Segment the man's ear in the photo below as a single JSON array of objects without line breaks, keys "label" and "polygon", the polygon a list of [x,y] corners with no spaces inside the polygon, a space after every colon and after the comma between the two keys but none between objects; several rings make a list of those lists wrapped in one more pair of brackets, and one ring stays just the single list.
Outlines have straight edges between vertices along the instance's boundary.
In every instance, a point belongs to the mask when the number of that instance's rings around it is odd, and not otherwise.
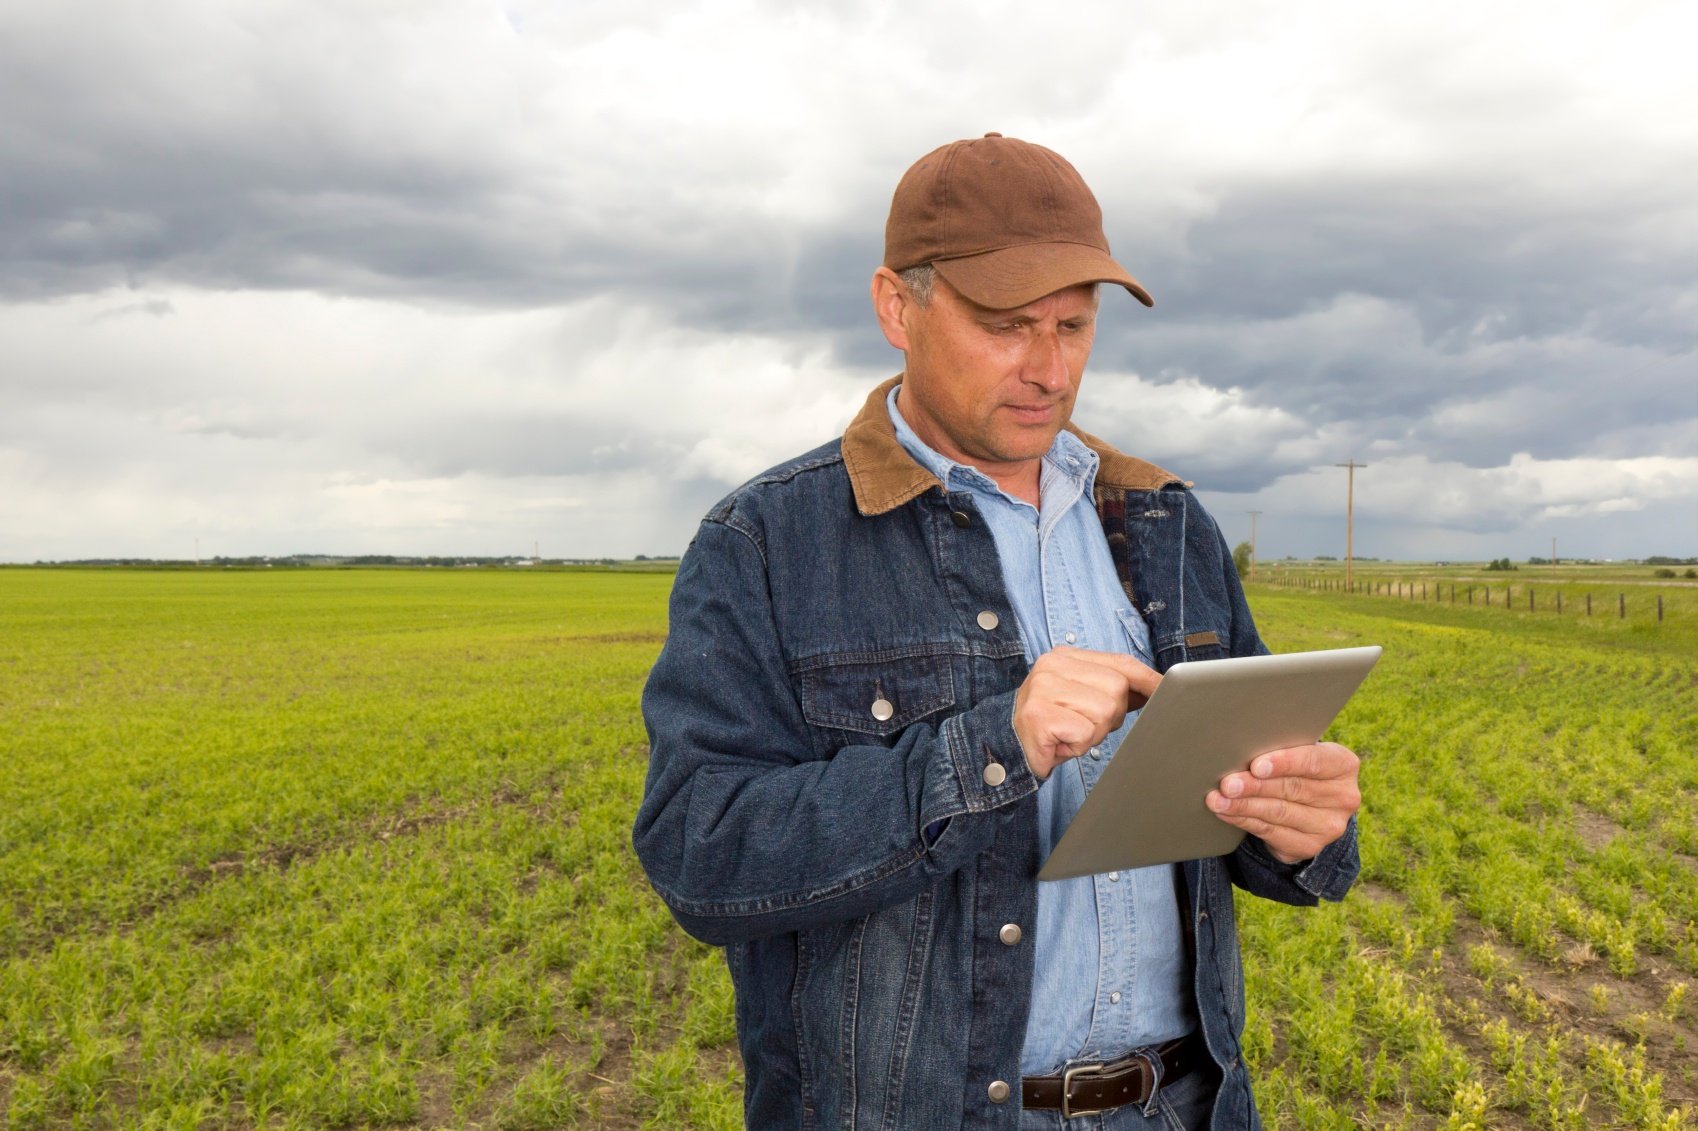
[{"label": "man's ear", "polygon": [[870,294],[876,317],[883,333],[890,345],[905,352],[909,349],[908,316],[915,307],[913,298],[898,276],[887,267],[881,266],[875,272],[871,281]]}]

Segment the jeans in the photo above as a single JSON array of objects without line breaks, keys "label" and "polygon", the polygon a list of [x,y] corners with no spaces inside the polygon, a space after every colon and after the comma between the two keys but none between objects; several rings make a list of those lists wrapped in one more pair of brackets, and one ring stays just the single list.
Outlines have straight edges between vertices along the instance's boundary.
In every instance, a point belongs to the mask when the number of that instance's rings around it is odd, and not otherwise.
[{"label": "jeans", "polygon": [[1019,1131],[1194,1131],[1207,1127],[1218,1086],[1219,1074],[1203,1065],[1161,1089],[1156,1098],[1156,1115],[1146,1117],[1143,1105],[1127,1104],[1098,1114],[1063,1120],[1059,1110],[1026,1110],[1021,1113]]}]

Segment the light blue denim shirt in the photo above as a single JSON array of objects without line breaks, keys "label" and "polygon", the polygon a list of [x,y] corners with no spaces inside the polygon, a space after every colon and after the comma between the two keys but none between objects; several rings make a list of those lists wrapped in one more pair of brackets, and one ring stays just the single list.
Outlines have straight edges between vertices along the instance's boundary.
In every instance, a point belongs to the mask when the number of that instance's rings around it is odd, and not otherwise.
[{"label": "light blue denim shirt", "polygon": [[[1032,1003],[1021,1058],[1023,1075],[1058,1073],[1067,1062],[1104,1060],[1190,1032],[1196,1025],[1173,866],[1159,866],[1039,884]],[[1128,654],[1153,664],[1147,627],[1119,585],[1091,496],[1099,457],[1070,433],[1060,432],[1040,468],[1040,508],[1006,494],[985,473],[942,456],[919,439],[898,410],[898,387],[888,395],[889,413],[902,447],[951,490],[971,492],[992,534],[1028,662],[1060,644]],[[1057,767],[1038,792],[1040,850],[1047,859],[1135,718],[1135,711],[1100,746]]]}]

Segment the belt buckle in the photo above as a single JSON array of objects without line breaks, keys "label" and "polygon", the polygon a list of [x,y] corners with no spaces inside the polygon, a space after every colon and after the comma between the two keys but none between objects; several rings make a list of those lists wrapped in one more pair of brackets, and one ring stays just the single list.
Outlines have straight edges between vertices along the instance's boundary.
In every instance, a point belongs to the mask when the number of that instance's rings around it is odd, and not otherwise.
[{"label": "belt buckle", "polygon": [[1075,1078],[1103,1076],[1136,1062],[1142,1065],[1148,1092],[1142,1100],[1128,1102],[1148,1103],[1158,1092],[1163,1074],[1161,1062],[1155,1050],[1147,1047],[1137,1050],[1120,1060],[1111,1063],[1083,1064],[1066,1068],[1063,1074],[1061,1104],[1061,1115],[1063,1120],[1097,1114],[1109,1109],[1085,1109],[1075,1110],[1072,1106],[1071,1086]]},{"label": "belt buckle", "polygon": [[1063,1072],[1061,1103],[1061,1116],[1064,1121],[1072,1118],[1086,1116],[1100,1113],[1103,1109],[1074,1110],[1071,1105],[1072,1101],[1071,1090],[1073,1081],[1079,1077],[1099,1076],[1104,1074],[1106,1066],[1101,1064],[1082,1064],[1068,1067]]}]

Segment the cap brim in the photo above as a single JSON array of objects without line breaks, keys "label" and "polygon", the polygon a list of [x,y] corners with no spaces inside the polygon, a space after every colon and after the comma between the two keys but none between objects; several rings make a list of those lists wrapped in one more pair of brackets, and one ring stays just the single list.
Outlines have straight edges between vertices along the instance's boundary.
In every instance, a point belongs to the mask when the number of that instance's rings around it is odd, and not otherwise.
[{"label": "cap brim", "polygon": [[964,257],[934,261],[933,267],[955,290],[978,305],[994,309],[1009,309],[1029,304],[1045,296],[1076,285],[1107,282],[1122,285],[1146,307],[1154,307],[1153,299],[1141,284],[1103,250],[1079,243],[1039,243],[1021,245]]}]

